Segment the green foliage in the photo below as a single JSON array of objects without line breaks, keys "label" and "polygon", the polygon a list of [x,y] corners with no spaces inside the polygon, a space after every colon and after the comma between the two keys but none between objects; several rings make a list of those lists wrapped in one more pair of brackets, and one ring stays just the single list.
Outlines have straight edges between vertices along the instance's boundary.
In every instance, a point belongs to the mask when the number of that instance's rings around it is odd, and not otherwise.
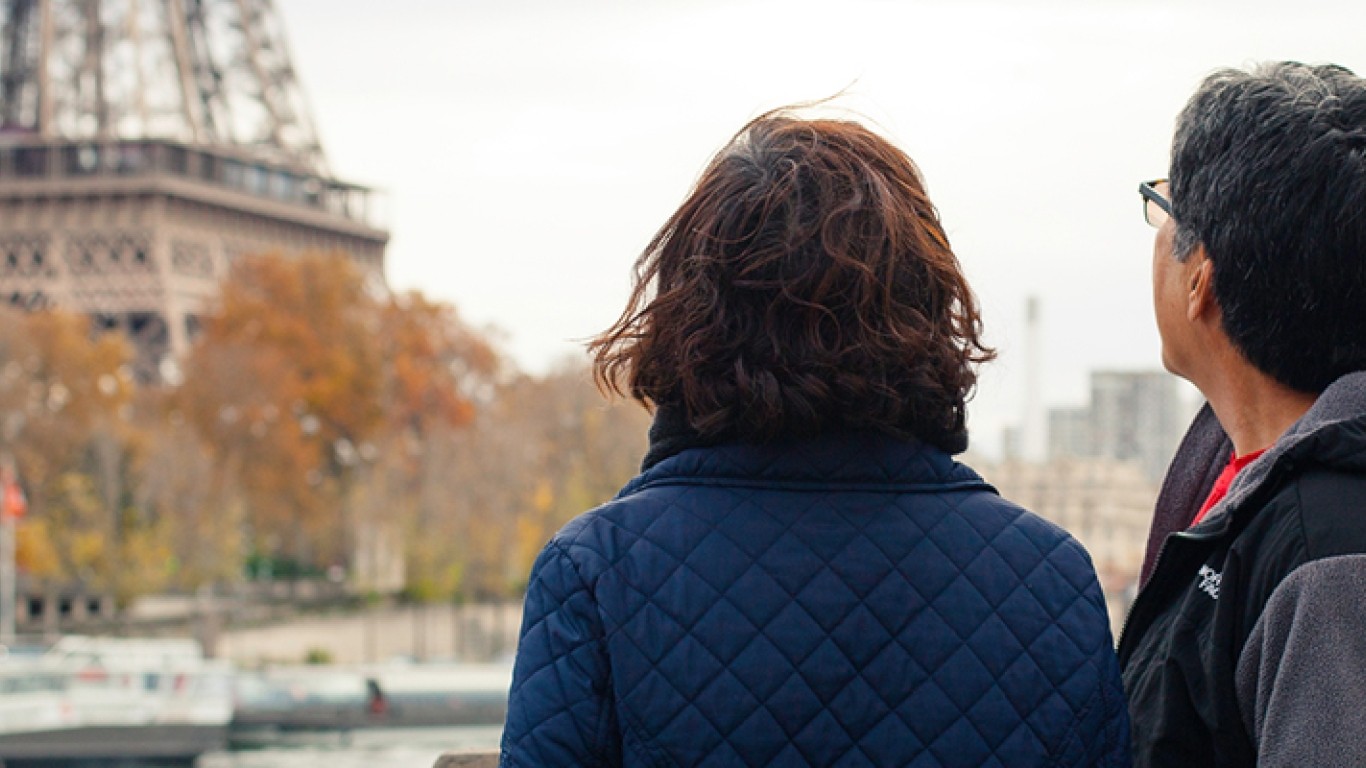
[{"label": "green foliage", "polygon": [[310,647],[305,654],[304,662],[309,665],[327,665],[334,663],[334,657],[331,650],[323,647]]},{"label": "green foliage", "polygon": [[288,557],[279,557],[259,552],[253,552],[243,561],[243,576],[249,581],[283,581],[321,579],[326,574],[318,565]]}]

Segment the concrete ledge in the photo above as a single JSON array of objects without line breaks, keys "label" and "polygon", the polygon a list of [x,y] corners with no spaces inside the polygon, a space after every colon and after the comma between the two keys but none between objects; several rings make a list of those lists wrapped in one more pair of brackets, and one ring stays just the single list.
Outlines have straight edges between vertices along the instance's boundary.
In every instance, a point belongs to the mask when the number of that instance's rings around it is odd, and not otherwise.
[{"label": "concrete ledge", "polygon": [[451,752],[439,757],[433,768],[497,768],[499,757],[498,752]]}]

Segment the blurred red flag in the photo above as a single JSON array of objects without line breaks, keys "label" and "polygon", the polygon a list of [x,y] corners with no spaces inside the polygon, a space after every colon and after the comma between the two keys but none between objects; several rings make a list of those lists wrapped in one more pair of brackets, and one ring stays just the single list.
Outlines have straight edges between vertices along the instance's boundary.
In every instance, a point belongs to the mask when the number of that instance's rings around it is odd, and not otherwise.
[{"label": "blurred red flag", "polygon": [[2,498],[0,500],[4,503],[0,507],[0,514],[8,518],[17,519],[23,516],[27,510],[26,498],[18,483],[11,479],[4,482]]}]

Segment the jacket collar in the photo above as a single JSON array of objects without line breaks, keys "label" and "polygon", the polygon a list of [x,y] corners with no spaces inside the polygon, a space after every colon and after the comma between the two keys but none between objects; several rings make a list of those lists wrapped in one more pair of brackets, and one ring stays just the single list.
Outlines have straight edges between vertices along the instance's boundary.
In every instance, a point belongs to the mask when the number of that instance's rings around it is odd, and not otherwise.
[{"label": "jacket collar", "polygon": [[[1346,471],[1366,472],[1366,372],[1356,372],[1342,377],[1325,390],[1306,413],[1297,421],[1259,458],[1240,472],[1223,500],[1212,508],[1200,525],[1191,530],[1195,533],[1217,535],[1227,529],[1234,513],[1265,489],[1276,487],[1280,478],[1305,462]],[[1173,472],[1180,467],[1184,473],[1209,478],[1202,491],[1207,494],[1216,476],[1228,459],[1231,443],[1206,403],[1173,462]],[[1168,498],[1168,484],[1164,484],[1155,519],[1180,517],[1174,510],[1164,509],[1164,505],[1182,504],[1187,523],[1202,499],[1199,493],[1173,494]]]},{"label": "jacket collar", "polygon": [[653,484],[682,482],[771,486],[794,485],[813,487],[867,487],[885,491],[888,487],[940,489],[947,487],[989,487],[975,471],[954,461],[946,452],[919,441],[865,431],[827,433],[811,438],[763,443],[727,443],[718,445],[686,447],[657,461],[625,487],[623,495]]},{"label": "jacket collar", "polygon": [[709,441],[702,437],[689,423],[683,407],[666,403],[659,405],[656,409],[648,435],[649,446],[641,465],[641,472],[646,471],[666,459],[690,448],[705,446],[715,441]]},{"label": "jacket collar", "polygon": [[1164,480],[1156,502],[1140,578],[1140,586],[1148,581],[1163,543],[1169,534],[1186,529],[1210,491],[1232,452],[1232,444],[1217,420],[1209,404],[1205,403],[1198,412],[1177,450]]}]

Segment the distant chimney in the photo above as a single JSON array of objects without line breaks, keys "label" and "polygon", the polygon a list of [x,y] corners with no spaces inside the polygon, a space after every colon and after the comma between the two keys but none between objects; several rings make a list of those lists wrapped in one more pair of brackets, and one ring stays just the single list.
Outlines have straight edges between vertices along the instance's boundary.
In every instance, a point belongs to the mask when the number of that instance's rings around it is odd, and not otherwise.
[{"label": "distant chimney", "polygon": [[1026,302],[1025,373],[1024,400],[1024,410],[1021,422],[1022,433],[1020,442],[1023,458],[1028,461],[1041,463],[1046,460],[1048,442],[1046,409],[1042,394],[1042,374],[1043,370],[1040,302],[1036,296],[1029,296]]}]

